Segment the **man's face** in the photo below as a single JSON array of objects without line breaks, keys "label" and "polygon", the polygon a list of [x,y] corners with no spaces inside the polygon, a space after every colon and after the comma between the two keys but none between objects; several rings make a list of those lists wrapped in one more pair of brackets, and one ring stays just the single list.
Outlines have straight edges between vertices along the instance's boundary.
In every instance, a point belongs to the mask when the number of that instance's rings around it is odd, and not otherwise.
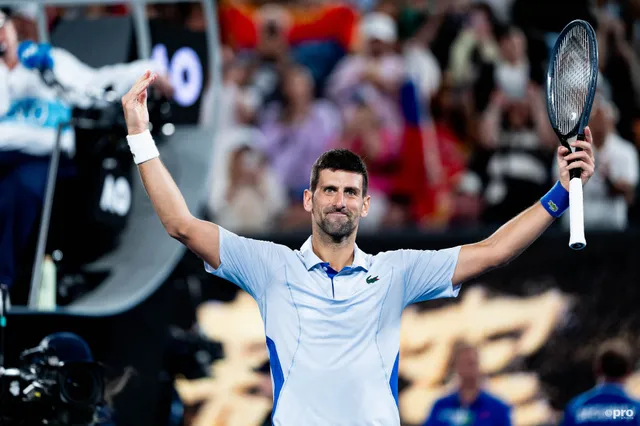
[{"label": "man's face", "polygon": [[312,213],[312,221],[323,232],[331,237],[336,243],[351,235],[356,231],[361,217],[365,217],[368,213],[370,196],[364,196],[362,188],[363,182],[362,174],[338,170],[334,171],[325,169],[320,172],[317,186],[314,193],[306,189],[304,196],[304,207],[306,211]]},{"label": "man's face", "polygon": [[9,19],[0,11],[0,50],[3,50],[7,54],[11,54],[17,50],[18,40],[17,33],[13,22]]},{"label": "man's face", "polygon": [[465,348],[457,356],[455,362],[455,369],[463,385],[466,383],[475,382],[480,379],[480,374],[478,354],[476,350],[471,348]]},{"label": "man's face", "polygon": [[376,39],[370,39],[368,42],[368,50],[371,57],[377,58],[381,56],[388,51],[388,45],[384,42],[380,40]]}]

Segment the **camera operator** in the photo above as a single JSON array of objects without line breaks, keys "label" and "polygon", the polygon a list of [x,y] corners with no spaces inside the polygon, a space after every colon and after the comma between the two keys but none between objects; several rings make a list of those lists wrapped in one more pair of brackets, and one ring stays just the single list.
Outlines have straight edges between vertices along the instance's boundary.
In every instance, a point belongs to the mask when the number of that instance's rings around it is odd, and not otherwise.
[{"label": "camera operator", "polygon": [[[17,33],[9,8],[0,8],[0,284],[13,285],[16,277],[17,269],[39,217],[45,192],[50,155],[55,144],[58,125],[70,121],[72,107],[87,108],[95,106],[90,94],[111,87],[118,98],[124,94],[139,75],[147,69],[157,69],[157,65],[145,60],[94,69],[81,62],[68,51],[46,45],[27,42],[19,45]],[[75,150],[75,135],[72,128],[68,127],[62,131],[60,145],[63,154],[60,159],[60,176],[68,169]],[[155,86],[161,95],[171,99],[173,90],[167,78],[162,77],[157,80]],[[53,80],[44,78],[46,70],[55,76]]]},{"label": "camera operator", "polygon": [[0,368],[0,424],[4,426],[13,426],[46,424],[51,426],[64,425],[88,426],[98,423],[105,425],[113,424],[113,414],[106,403],[104,367],[95,361],[89,345],[78,335],[68,332],[58,332],[46,336],[37,347],[21,352],[19,368]]}]

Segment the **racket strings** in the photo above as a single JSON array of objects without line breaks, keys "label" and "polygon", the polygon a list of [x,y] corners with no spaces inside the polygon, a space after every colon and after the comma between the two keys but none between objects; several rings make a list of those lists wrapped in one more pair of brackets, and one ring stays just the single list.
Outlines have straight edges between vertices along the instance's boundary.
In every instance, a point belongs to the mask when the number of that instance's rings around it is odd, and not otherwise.
[{"label": "racket strings", "polygon": [[569,31],[560,43],[553,65],[554,75],[552,86],[553,117],[556,121],[555,126],[562,134],[568,134],[575,129],[584,111],[589,93],[589,86],[592,70],[592,64],[590,54],[590,40],[588,32],[582,27],[576,26]]}]

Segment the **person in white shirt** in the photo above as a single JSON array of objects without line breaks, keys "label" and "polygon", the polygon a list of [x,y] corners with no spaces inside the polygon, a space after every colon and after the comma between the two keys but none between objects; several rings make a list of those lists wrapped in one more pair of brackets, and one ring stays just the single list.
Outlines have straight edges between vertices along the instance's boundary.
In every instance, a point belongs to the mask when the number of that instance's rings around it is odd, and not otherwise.
[{"label": "person in white shirt", "polygon": [[395,250],[372,255],[361,250],[355,242],[361,218],[366,217],[373,201],[368,193],[368,174],[361,157],[346,149],[334,149],[323,153],[312,167],[309,187],[304,193],[303,205],[311,220],[312,234],[298,251],[269,242],[239,236],[217,225],[194,217],[189,210],[177,186],[162,162],[148,127],[147,87],[156,79],[152,72],[146,72],[122,99],[128,131],[127,139],[143,183],[157,214],[168,234],[185,245],[202,259],[207,271],[232,282],[249,293],[257,301],[264,324],[274,391],[273,425],[277,426],[376,425],[399,426],[398,383],[401,314],[407,305],[420,301],[457,296],[462,283],[491,269],[505,265],[516,257],[553,223],[568,208],[569,169],[582,168],[582,180],[585,185],[595,169],[590,130],[586,132],[587,140],[574,142],[584,150],[572,154],[564,147],[558,147],[557,158],[561,172],[561,179],[548,194],[483,241],[442,250]]},{"label": "person in white shirt", "polygon": [[[616,132],[617,111],[614,105],[601,94],[598,94],[594,103],[590,120],[590,127],[593,133],[593,147],[599,163],[592,177],[590,185],[584,188],[584,223],[586,229],[609,230],[626,230],[628,223],[628,207],[633,201],[638,182],[640,165],[638,159],[638,153],[633,144],[619,136]],[[569,229],[569,215],[563,218],[562,225]],[[557,166],[555,172],[558,176]]]},{"label": "person in white shirt", "polygon": [[[94,69],[82,63],[68,51],[43,45],[32,44],[35,54],[42,55],[52,66],[52,71],[62,85],[73,90],[75,96],[66,96],[63,100],[58,89],[46,84],[38,70],[29,68],[21,62],[18,52],[19,42],[17,32],[11,16],[11,9],[1,8],[0,13],[0,283],[10,287],[14,284],[16,269],[41,210],[45,191],[50,155],[55,143],[58,124],[68,122],[71,117],[72,106],[86,107],[92,104],[86,91],[103,89],[110,85],[117,94],[124,94],[139,74],[150,68],[159,69],[150,61],[140,61]],[[73,156],[75,149],[75,140],[73,128],[66,128],[61,135],[61,147],[63,154],[60,165],[64,165],[64,160]],[[163,77],[158,79],[155,85],[166,96],[172,96],[171,84]]]}]

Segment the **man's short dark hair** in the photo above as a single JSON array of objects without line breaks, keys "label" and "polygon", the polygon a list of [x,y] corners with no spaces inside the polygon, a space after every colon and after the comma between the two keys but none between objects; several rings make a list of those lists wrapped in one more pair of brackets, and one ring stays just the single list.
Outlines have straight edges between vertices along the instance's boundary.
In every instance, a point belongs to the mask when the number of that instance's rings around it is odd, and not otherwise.
[{"label": "man's short dark hair", "polygon": [[602,344],[598,349],[595,361],[595,367],[597,374],[608,379],[620,380],[626,376],[632,371],[633,365],[633,359],[632,350],[628,343],[620,339],[613,339]]},{"label": "man's short dark hair", "polygon": [[368,174],[365,163],[358,155],[346,149],[333,149],[324,153],[317,159],[312,168],[310,180],[310,190],[315,193],[319,179],[320,172],[323,170],[338,170],[356,173],[360,174],[363,178],[363,182],[362,186],[363,196],[367,195],[368,187]]}]

